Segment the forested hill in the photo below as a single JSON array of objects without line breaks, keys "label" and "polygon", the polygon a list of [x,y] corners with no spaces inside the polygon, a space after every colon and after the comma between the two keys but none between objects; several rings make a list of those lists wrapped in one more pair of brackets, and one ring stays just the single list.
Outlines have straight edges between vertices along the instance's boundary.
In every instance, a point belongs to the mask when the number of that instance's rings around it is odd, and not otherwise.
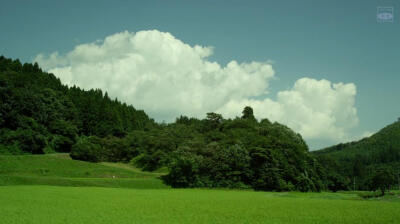
[{"label": "forested hill", "polygon": [[356,180],[356,188],[364,189],[368,189],[368,184],[371,174],[375,172],[375,170],[382,168],[386,168],[396,176],[400,170],[400,120],[387,126],[371,136],[355,142],[343,143],[313,152],[322,162],[327,168],[338,172],[350,179],[353,185],[354,178]]},{"label": "forested hill", "polygon": [[100,90],[91,90],[87,91],[74,87],[64,86],[54,75],[43,72],[37,64],[22,64],[17,60],[11,60],[0,56],[0,154],[69,152],[72,159],[94,162],[129,162],[137,167],[150,171],[161,169],[169,173],[162,179],[168,184],[174,187],[217,187],[250,188],[261,190],[276,190],[320,191],[327,188],[328,179],[319,163],[308,151],[308,147],[301,136],[282,124],[270,122],[267,118],[259,121],[254,117],[252,108],[245,106],[241,116],[234,119],[224,119],[221,114],[209,112],[205,119],[189,118],[183,115],[170,124],[157,124],[144,113],[110,98]]},{"label": "forested hill", "polygon": [[124,136],[127,132],[135,130],[143,130],[156,124],[141,110],[137,110],[133,107],[111,99],[99,89],[86,91],[77,87],[69,87],[64,85],[54,75],[42,71],[37,64],[23,64],[18,60],[13,60],[0,56],[0,153],[19,154],[25,152],[29,153],[60,152],[69,152],[72,145],[76,143],[77,136],[86,135],[92,135],[103,137],[110,135],[119,136]]}]

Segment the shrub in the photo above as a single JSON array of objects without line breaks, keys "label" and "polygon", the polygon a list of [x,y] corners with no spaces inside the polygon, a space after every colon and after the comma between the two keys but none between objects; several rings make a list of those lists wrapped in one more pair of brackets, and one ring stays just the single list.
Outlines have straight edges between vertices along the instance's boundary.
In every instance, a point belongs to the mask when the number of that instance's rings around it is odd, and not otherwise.
[{"label": "shrub", "polygon": [[380,192],[358,192],[357,195],[365,199],[373,198],[377,197],[381,197],[382,195],[381,196]]},{"label": "shrub", "polygon": [[20,150],[34,154],[43,154],[44,152],[44,148],[46,145],[46,140],[44,136],[30,129],[19,129],[15,131],[11,131],[7,137],[7,142],[11,145],[17,145]]},{"label": "shrub", "polygon": [[67,137],[59,135],[53,135],[51,140],[50,143],[52,149],[57,152],[70,152],[71,150],[71,148],[74,143],[75,142],[71,139]]},{"label": "shrub", "polygon": [[73,159],[87,161],[93,162],[97,162],[101,161],[101,151],[102,149],[100,145],[91,143],[87,138],[83,138],[73,145],[71,150],[70,157]]},{"label": "shrub", "polygon": [[208,182],[204,176],[202,180],[199,179],[200,175],[200,169],[199,169],[203,159],[203,157],[198,155],[192,155],[184,151],[179,151],[176,153],[174,153],[173,158],[169,166],[169,170],[170,170],[169,174],[162,177],[165,183],[175,188],[196,187],[202,187]]}]

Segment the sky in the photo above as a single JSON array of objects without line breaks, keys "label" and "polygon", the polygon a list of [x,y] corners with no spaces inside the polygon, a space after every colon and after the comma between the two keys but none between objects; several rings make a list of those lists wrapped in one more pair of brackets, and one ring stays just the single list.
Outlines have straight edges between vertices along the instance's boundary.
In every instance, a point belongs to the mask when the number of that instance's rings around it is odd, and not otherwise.
[{"label": "sky", "polygon": [[[144,110],[158,121],[172,122],[180,114],[203,118],[207,112],[214,111],[233,118],[240,115],[244,106],[252,106],[257,119],[265,118],[285,124],[301,134],[312,150],[368,136],[398,119],[400,112],[399,98],[400,94],[400,0],[345,0],[207,1],[56,1],[44,1],[0,0],[0,54],[12,58],[18,58],[23,62],[38,62],[41,67],[59,77],[64,84],[75,85],[85,88],[101,88],[111,96]],[[377,21],[378,7],[392,7],[394,18],[392,22]]]}]

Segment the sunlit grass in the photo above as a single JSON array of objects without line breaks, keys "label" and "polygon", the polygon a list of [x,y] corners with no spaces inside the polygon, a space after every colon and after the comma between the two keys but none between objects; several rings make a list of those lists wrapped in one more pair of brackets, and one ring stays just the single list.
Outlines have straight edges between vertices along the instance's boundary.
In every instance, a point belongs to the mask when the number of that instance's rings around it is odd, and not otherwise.
[{"label": "sunlit grass", "polygon": [[8,156],[0,155],[0,175],[6,174],[8,175],[50,177],[76,177],[89,178],[93,177],[104,178],[142,178],[158,176],[161,174],[155,174],[148,172],[143,172],[136,168],[129,169],[126,167],[119,165],[114,165],[114,166],[107,164],[95,163],[73,160],[69,158],[68,154],[47,154],[45,155],[32,155]]},{"label": "sunlit grass", "polygon": [[223,190],[175,189],[148,190],[142,189],[110,188],[76,187],[34,186],[2,186],[0,190],[0,205],[1,223],[41,223],[137,223],[360,223],[364,224],[373,223],[397,223],[400,218],[400,203],[395,203],[378,201],[354,200],[356,196],[351,194],[317,193],[283,193]]},{"label": "sunlit grass", "polygon": [[50,154],[46,155],[32,155],[10,156],[0,156],[0,185],[44,185],[67,186],[87,186],[137,188],[145,188],[149,189],[168,188],[158,177],[162,174],[159,173],[144,172],[127,164],[117,163],[92,163],[74,160],[70,159],[68,154]]}]

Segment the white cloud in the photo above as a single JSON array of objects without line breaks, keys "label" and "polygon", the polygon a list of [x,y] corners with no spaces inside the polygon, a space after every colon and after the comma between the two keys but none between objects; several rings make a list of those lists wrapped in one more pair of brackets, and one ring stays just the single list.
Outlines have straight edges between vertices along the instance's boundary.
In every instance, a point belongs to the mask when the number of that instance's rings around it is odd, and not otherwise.
[{"label": "white cloud", "polygon": [[273,121],[277,121],[287,125],[303,135],[307,139],[328,139],[336,141],[342,141],[350,138],[348,131],[358,124],[357,110],[354,106],[354,98],[356,94],[356,88],[354,84],[345,84],[341,83],[333,84],[326,80],[318,80],[307,78],[302,78],[297,80],[292,89],[284,91],[278,92],[276,102],[268,98],[260,100],[242,99],[241,101],[231,100],[218,111],[229,114],[229,116],[235,116],[240,109],[247,105],[253,107],[256,117],[261,118],[268,118]]},{"label": "white cloud", "polygon": [[169,33],[153,30],[131,33],[126,31],[109,36],[102,41],[78,45],[74,50],[64,55],[60,55],[56,52],[48,56],[40,54],[35,59],[43,68],[59,77],[65,83],[69,85],[77,85],[84,88],[100,88],[108,92],[111,97],[116,97],[139,108],[143,109],[156,119],[170,121],[181,114],[198,117],[204,117],[206,112],[215,111],[221,112],[225,117],[239,116],[244,106],[248,105],[253,107],[258,118],[266,118],[286,124],[303,135],[307,139],[322,139],[341,140],[346,138],[348,130],[358,124],[358,119],[354,105],[354,98],[356,94],[356,88],[354,84],[345,84],[341,83],[333,84],[326,80],[316,80],[308,78],[299,79],[290,90],[278,92],[276,101],[263,97],[267,94],[270,80],[274,78],[274,71],[270,62],[261,62],[239,63],[233,60],[225,66],[209,61],[208,57],[213,54],[213,47],[191,46],[177,39]]}]

